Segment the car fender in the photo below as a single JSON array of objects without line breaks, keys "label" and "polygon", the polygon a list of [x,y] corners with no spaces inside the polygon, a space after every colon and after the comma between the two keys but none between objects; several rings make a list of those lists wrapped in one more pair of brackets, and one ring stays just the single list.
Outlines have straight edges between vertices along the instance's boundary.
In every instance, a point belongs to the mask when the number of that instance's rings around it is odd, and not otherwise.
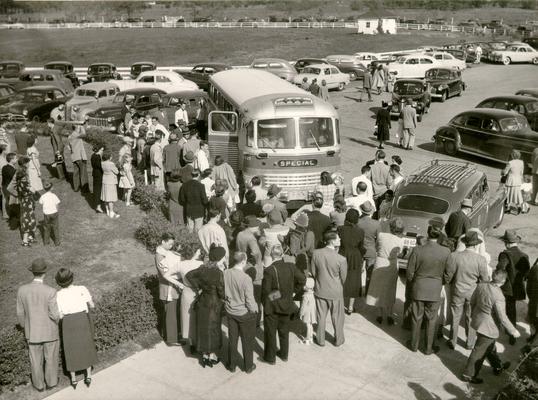
[{"label": "car fender", "polygon": [[435,134],[434,139],[436,143],[442,145],[442,143],[448,140],[456,143],[458,150],[461,146],[461,140],[460,135],[456,128],[449,126],[442,126],[437,130]]},{"label": "car fender", "polygon": [[486,228],[489,229],[494,228],[500,225],[504,216],[504,207],[507,196],[505,187],[501,184],[497,190],[491,194],[488,198],[488,209],[487,224]]}]

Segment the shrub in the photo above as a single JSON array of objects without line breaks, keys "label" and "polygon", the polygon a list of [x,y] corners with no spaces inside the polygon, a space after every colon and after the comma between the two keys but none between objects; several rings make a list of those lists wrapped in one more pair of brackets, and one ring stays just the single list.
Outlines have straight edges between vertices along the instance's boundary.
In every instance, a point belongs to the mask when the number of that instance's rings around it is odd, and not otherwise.
[{"label": "shrub", "polygon": [[19,385],[27,383],[29,379],[30,367],[26,341],[24,336],[24,332],[13,326],[4,328],[0,332],[0,394],[5,390],[13,388]]},{"label": "shrub", "polygon": [[123,145],[123,141],[121,136],[107,132],[95,127],[91,127],[86,129],[87,134],[84,140],[93,146],[95,145],[104,146],[105,149],[111,151],[113,157],[113,161],[118,162],[118,154],[120,149]]},{"label": "shrub", "polygon": [[133,173],[136,185],[132,194],[132,200],[134,203],[139,205],[142,210],[148,212],[154,210],[158,210],[164,213],[167,208],[167,200],[168,202],[167,192],[156,189],[154,185],[145,185],[144,179],[144,175],[138,171],[133,169]]},{"label": "shrub", "polygon": [[538,348],[534,348],[514,371],[510,375],[509,380],[509,384],[500,391],[496,398],[500,399],[521,400],[528,400],[538,398]]}]

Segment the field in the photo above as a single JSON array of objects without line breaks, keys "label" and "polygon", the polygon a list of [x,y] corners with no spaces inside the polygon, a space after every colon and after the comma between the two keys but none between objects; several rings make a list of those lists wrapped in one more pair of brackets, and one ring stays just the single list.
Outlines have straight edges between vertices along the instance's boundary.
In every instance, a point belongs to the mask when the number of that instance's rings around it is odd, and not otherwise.
[{"label": "field", "polygon": [[134,62],[146,60],[153,61],[162,66],[177,65],[187,65],[200,62],[217,61],[237,65],[249,64],[254,57],[274,57],[292,60],[301,57],[324,57],[330,54],[350,54],[361,51],[381,52],[415,48],[421,45],[437,45],[456,42],[462,39],[471,41],[474,37],[436,32],[418,32],[375,36],[359,35],[352,29],[186,29],[182,28],[154,29],[102,29],[80,30],[70,29],[48,30],[2,31],[0,38],[0,53],[3,59],[22,60],[27,66],[42,66],[45,62],[53,60],[68,60],[81,67],[86,66],[92,62],[112,62],[119,66],[128,66]]}]

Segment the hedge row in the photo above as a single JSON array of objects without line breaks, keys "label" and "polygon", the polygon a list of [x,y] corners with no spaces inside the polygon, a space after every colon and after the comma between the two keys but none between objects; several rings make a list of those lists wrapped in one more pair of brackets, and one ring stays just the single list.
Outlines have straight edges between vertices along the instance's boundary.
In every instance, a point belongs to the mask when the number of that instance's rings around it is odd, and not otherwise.
[{"label": "hedge row", "polygon": [[501,390],[495,399],[502,400],[533,400],[538,399],[538,348],[534,348],[511,374],[509,378],[509,384]]}]

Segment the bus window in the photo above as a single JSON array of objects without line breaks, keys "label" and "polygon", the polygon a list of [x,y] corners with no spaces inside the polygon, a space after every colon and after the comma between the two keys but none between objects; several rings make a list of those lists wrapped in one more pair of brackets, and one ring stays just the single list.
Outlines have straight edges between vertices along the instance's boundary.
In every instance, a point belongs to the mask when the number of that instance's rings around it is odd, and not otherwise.
[{"label": "bus window", "polygon": [[300,118],[299,123],[299,131],[300,143],[302,148],[312,148],[334,146],[335,142],[335,136],[333,131],[332,118]]},{"label": "bus window", "polygon": [[246,133],[247,131],[246,138],[246,145],[249,147],[253,147],[254,145],[254,126],[253,122],[249,122],[247,126],[246,127]]},{"label": "bus window", "polygon": [[226,112],[219,112],[215,111],[210,114],[211,120],[211,129],[215,132],[222,132],[235,134],[237,127],[237,119],[235,113]]},{"label": "bus window", "polygon": [[283,118],[281,119],[271,119],[258,121],[258,129],[257,144],[258,148],[281,149],[288,149],[295,148],[295,122],[293,118]]}]

